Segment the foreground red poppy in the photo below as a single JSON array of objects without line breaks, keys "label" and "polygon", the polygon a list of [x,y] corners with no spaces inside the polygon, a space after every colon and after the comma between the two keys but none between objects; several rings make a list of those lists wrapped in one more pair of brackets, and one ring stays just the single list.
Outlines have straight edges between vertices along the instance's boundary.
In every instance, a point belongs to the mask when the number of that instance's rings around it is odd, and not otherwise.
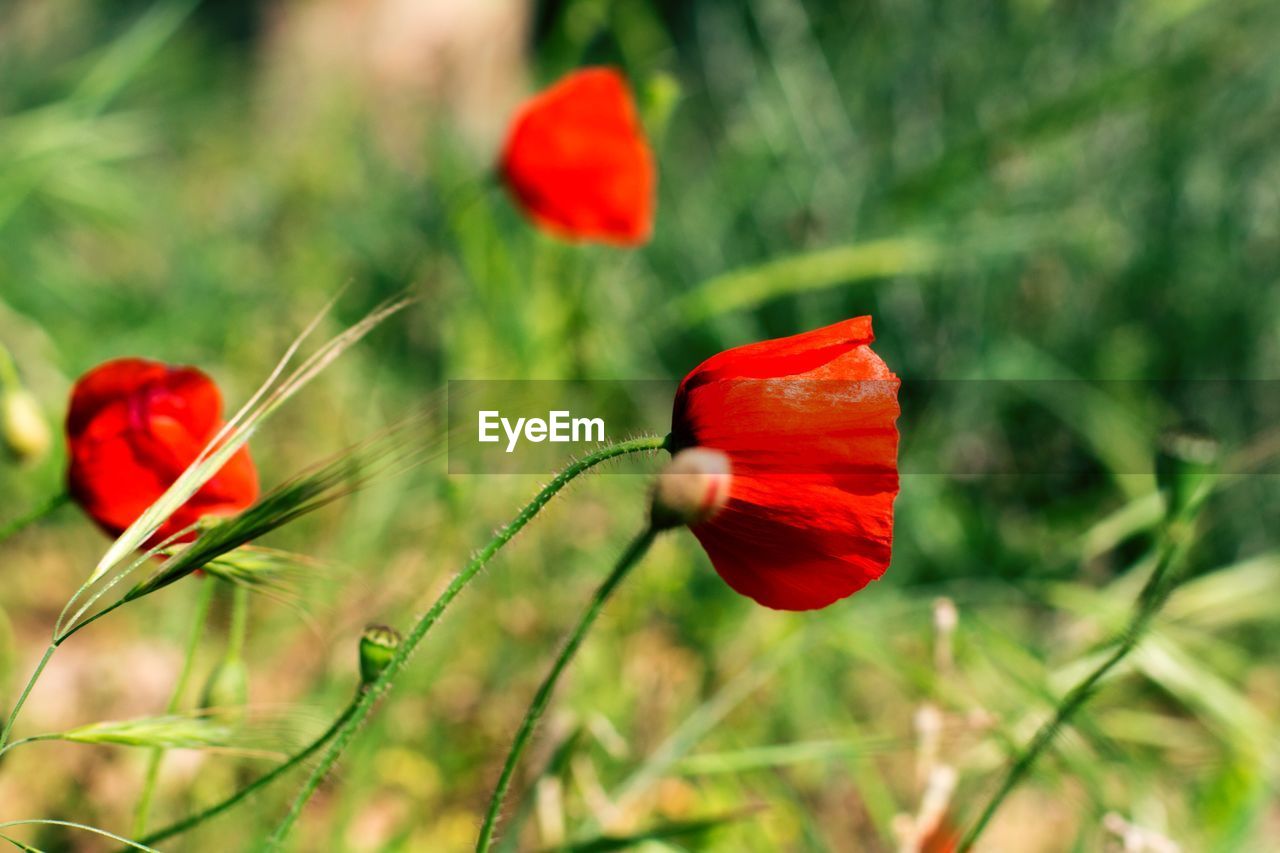
[{"label": "foreground red poppy", "polygon": [[654,213],[655,167],[626,82],[618,72],[607,68],[587,68],[571,74],[524,104],[511,125],[499,166],[505,182],[518,204],[537,224],[569,239],[602,241],[628,245],[643,243],[650,236]]},{"label": "foreground red poppy", "polygon": [[740,347],[713,356],[687,375],[678,389],[673,412],[672,451],[699,446],[725,452],[731,461],[732,477],[727,505],[709,520],[691,526],[719,574],[733,589],[775,609],[804,610],[824,607],[857,591],[883,574],[891,557],[894,500],[898,491],[897,451],[898,379],[869,346],[873,339],[870,317],[860,317],[799,335]]},{"label": "foreground red poppy", "polygon": [[[223,425],[221,394],[213,381],[199,370],[135,358],[125,358],[106,362],[83,375],[74,387],[66,423],[69,452],[68,486],[71,496],[100,527],[113,536],[120,534],[154,502],[196,458]],[[151,541],[161,541],[208,515],[233,514],[250,506],[258,496],[257,473],[246,449],[239,450],[224,467],[166,521]]]}]

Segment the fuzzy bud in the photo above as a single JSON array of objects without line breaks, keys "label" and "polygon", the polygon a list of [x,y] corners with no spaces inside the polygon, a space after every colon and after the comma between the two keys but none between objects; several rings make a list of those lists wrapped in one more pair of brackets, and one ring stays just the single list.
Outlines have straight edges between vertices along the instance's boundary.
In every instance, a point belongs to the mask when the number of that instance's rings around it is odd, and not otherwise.
[{"label": "fuzzy bud", "polygon": [[38,461],[46,455],[52,443],[52,435],[38,401],[30,391],[21,387],[8,387],[0,391],[0,444],[17,461],[25,463]]},{"label": "fuzzy bud", "polygon": [[360,670],[362,686],[368,686],[378,678],[390,663],[402,640],[401,634],[393,628],[379,625],[374,625],[366,628],[360,640],[359,649]]},{"label": "fuzzy bud", "polygon": [[730,495],[732,477],[729,457],[723,452],[706,448],[695,447],[679,451],[658,477],[653,490],[651,504],[651,522],[656,529],[665,529],[707,521],[723,509]]},{"label": "fuzzy bud", "polygon": [[201,707],[210,710],[225,722],[238,722],[243,715],[248,699],[248,669],[239,657],[224,660],[212,671],[202,693]]},{"label": "fuzzy bud", "polygon": [[959,614],[955,604],[950,598],[940,597],[933,601],[933,615],[935,630],[941,634],[948,634],[954,632],[958,625]]}]

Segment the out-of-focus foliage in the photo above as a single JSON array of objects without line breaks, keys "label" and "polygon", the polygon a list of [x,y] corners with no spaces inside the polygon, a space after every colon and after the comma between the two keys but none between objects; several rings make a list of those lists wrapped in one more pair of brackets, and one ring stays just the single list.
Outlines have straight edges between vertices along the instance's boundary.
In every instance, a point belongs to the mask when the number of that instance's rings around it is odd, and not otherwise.
[{"label": "out-of-focus foliage", "polygon": [[[132,354],[201,365],[243,402],[306,320],[346,285],[326,331],[336,332],[409,283],[425,298],[357,346],[255,436],[251,447],[269,485],[432,402],[446,378],[672,378],[722,347],[872,313],[883,358],[905,377],[901,497],[894,564],[884,582],[822,614],[769,613],[728,591],[686,534],[663,540],[590,637],[527,765],[505,838],[521,850],[609,833],[668,850],[892,850],[894,816],[917,811],[928,760],[956,766],[955,817],[971,816],[1003,763],[1121,625],[1143,579],[1159,508],[1149,467],[1154,432],[1172,417],[1200,416],[1223,428],[1237,476],[1211,502],[1190,571],[1155,630],[996,822],[989,841],[1003,850],[1101,850],[1107,811],[1178,840],[1186,850],[1264,850],[1277,835],[1280,585],[1276,424],[1258,431],[1269,385],[1280,367],[1280,6],[1259,0],[1110,3],[755,0],[751,3],[576,0],[554,3],[219,3],[14,0],[0,22],[0,335],[28,386],[56,422],[72,378],[108,356]],[[440,625],[298,832],[299,849],[450,850],[470,843],[511,734],[561,635],[642,515],[644,477],[599,475],[575,487],[502,556]],[[356,685],[358,637],[369,621],[402,626],[537,485],[533,477],[454,477],[428,465],[387,479],[274,534],[264,543],[327,563],[290,587],[310,614],[256,596],[246,653],[251,706],[301,705],[319,732]],[[528,228],[488,175],[506,116],[527,88],[589,61],[621,64],[638,86],[658,153],[661,185],[656,239],[640,252],[562,246]],[[117,612],[71,640],[31,699],[25,725],[41,732],[157,715],[166,702],[194,598],[191,577]],[[13,751],[0,772],[1,817],[64,818],[124,830],[148,751],[41,742]],[[66,599],[103,555],[103,538],[70,509],[5,547],[0,644],[11,696]],[[262,759],[177,752],[164,764],[154,823],[213,801],[270,764]],[[268,830],[294,790],[286,781],[168,849],[220,849]],[[57,452],[35,468],[0,467],[0,519],[16,515],[58,489],[63,461]],[[1190,411],[1186,386],[1102,380],[1223,380],[1212,411]],[[931,616],[937,595],[956,601],[959,623],[943,655]],[[937,755],[911,723],[925,703],[942,713]],[[31,840],[45,850],[90,843],[49,825]],[[217,635],[201,650],[196,688],[222,656]],[[1005,380],[974,386],[911,380]]]}]

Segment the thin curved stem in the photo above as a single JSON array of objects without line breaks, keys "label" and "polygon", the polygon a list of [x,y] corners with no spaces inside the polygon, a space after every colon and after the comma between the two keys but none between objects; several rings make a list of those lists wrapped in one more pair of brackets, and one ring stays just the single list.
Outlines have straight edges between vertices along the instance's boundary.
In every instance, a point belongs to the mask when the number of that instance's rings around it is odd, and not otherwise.
[{"label": "thin curved stem", "polygon": [[0,749],[0,756],[9,751],[21,745],[37,742],[56,740],[60,738],[60,733],[46,733],[26,737],[11,741]]},{"label": "thin curved stem", "polygon": [[[99,835],[125,844],[129,848],[157,853],[161,852],[144,844],[93,826],[69,821],[53,819],[27,819],[23,820],[13,820],[0,823],[0,830],[7,829],[11,827],[35,825],[57,826],[77,829]],[[30,849],[24,845],[24,849]]]},{"label": "thin curved stem", "polygon": [[57,643],[51,643],[46,649],[41,659],[32,673],[13,707],[0,735],[0,752],[2,752],[9,740],[10,735],[20,712],[35,684],[47,665],[57,648]]},{"label": "thin curved stem", "polygon": [[[153,557],[161,553],[168,545],[178,541],[187,534],[197,531],[198,524],[191,524],[168,537],[158,544],[136,554],[127,567],[117,573],[106,583],[102,585],[87,598],[69,619],[67,615],[80,597],[96,584],[97,578],[90,577],[75,591],[63,608],[54,626],[55,636],[64,638],[93,620],[87,620],[81,625],[75,625],[88,611],[112,589]],[[110,608],[97,614],[95,619],[132,599],[127,594]],[[68,623],[72,624],[74,628],[62,634],[62,626]]]},{"label": "thin curved stem", "polygon": [[327,742],[350,718],[355,711],[359,698],[358,694],[327,729],[304,748],[263,776],[219,802],[140,839],[141,843],[154,844],[185,832],[206,821],[228,810],[307,760]]},{"label": "thin curved stem", "polygon": [[[195,610],[191,618],[191,627],[186,646],[182,665],[166,706],[165,714],[175,713],[189,682],[197,650],[206,625],[208,614],[217,585],[210,579],[205,579],[197,598]],[[150,753],[138,802],[136,806],[131,834],[138,837],[144,833],[165,750],[161,748],[155,748]]]},{"label": "thin curved stem", "polygon": [[1,525],[0,526],[0,543],[31,525],[49,516],[71,500],[67,492],[61,492],[48,498],[24,514]]},{"label": "thin curved stem", "polygon": [[581,645],[586,635],[611,595],[648,550],[656,536],[656,530],[651,525],[633,540],[616,564],[612,572],[599,587],[535,695],[516,735],[491,798],[487,813],[476,844],[477,853],[487,853],[493,840],[503,803],[521,756],[532,737],[533,733],[547,706],[561,676]]},{"label": "thin curved stem", "polygon": [[381,697],[389,691],[408,659],[451,602],[497,552],[533,519],[554,496],[576,477],[604,461],[633,453],[663,449],[668,446],[669,438],[650,436],[606,446],[567,466],[546,486],[463,567],[432,606],[412,628],[381,675],[367,687],[360,697],[352,715],[339,729],[315,768],[304,784],[285,817],[266,843],[268,849],[279,848],[300,815],[302,810]]},{"label": "thin curved stem", "polygon": [[1009,766],[1000,785],[988,802],[977,820],[965,835],[957,849],[959,853],[967,853],[974,845],[1007,797],[1023,780],[1060,731],[1091,698],[1101,680],[1136,648],[1150,624],[1170,595],[1177,583],[1172,571],[1185,554],[1190,542],[1190,531],[1180,522],[1166,531],[1151,574],[1135,602],[1133,615],[1124,630],[1115,641],[1115,647],[1110,655],[1067,693],[1059,703],[1052,718],[1039,729],[1023,751]]},{"label": "thin curved stem", "polygon": [[53,646],[59,646],[68,639],[75,634],[129,602],[129,599],[122,598],[66,629],[54,639]]},{"label": "thin curved stem", "polygon": [[122,599],[57,636],[46,649],[41,659],[33,671],[11,711],[3,728],[0,732],[0,756],[4,753],[14,726],[27,698],[55,652],[64,641],[77,632],[125,603]]}]

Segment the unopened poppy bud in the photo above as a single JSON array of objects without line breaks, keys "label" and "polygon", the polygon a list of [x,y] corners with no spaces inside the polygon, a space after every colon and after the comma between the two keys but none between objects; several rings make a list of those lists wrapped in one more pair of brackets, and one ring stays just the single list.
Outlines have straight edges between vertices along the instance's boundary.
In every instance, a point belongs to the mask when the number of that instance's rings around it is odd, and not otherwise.
[{"label": "unopened poppy bud", "polygon": [[679,451],[657,478],[652,495],[651,520],[655,529],[666,529],[683,525],[693,525],[710,519],[722,509],[729,499],[732,476],[729,457],[723,452],[706,448],[695,447]]},{"label": "unopened poppy bud", "polygon": [[391,662],[402,640],[401,633],[387,626],[375,625],[366,628],[361,638],[359,647],[361,680],[363,686],[367,686],[376,680]]},{"label": "unopened poppy bud", "polygon": [[1156,474],[1159,487],[1166,495],[1168,517],[1174,518],[1196,508],[1206,496],[1220,452],[1220,445],[1217,439],[1200,429],[1190,426],[1167,431],[1160,436],[1156,462]]},{"label": "unopened poppy bud", "polygon": [[212,712],[219,718],[227,722],[236,722],[242,717],[248,700],[248,670],[242,659],[237,657],[223,660],[212,672],[204,687],[201,699],[201,707]]},{"label": "unopened poppy bud", "polygon": [[0,442],[11,456],[20,462],[34,462],[44,457],[51,445],[52,436],[38,401],[27,389],[20,387],[8,387],[0,391]]}]

